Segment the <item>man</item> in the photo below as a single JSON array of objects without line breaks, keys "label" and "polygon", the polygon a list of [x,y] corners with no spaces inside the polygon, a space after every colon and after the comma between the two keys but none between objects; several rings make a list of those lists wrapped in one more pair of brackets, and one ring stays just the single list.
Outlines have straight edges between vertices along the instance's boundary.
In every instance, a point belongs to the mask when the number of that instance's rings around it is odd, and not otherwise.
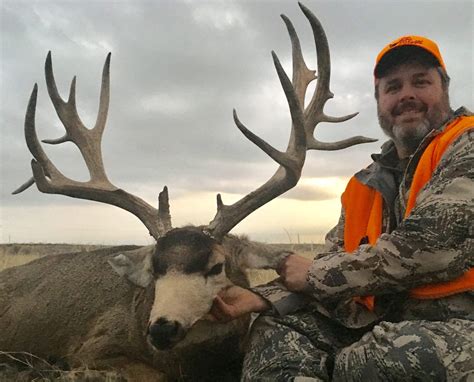
[{"label": "man", "polygon": [[346,381],[422,381],[467,380],[474,377],[474,273],[471,269],[474,262],[474,118],[466,109],[452,110],[449,101],[449,79],[444,62],[436,44],[427,38],[416,36],[404,36],[387,45],[378,55],[374,72],[379,124],[390,140],[383,145],[381,154],[372,156],[374,162],[351,179],[342,197],[342,212],[339,224],[327,234],[328,251],[312,261],[293,253],[278,268],[280,279],[250,291],[233,287],[217,296],[211,312],[217,320],[229,320],[249,312],[263,312],[253,324],[242,377],[244,381],[316,381],[323,380]]}]

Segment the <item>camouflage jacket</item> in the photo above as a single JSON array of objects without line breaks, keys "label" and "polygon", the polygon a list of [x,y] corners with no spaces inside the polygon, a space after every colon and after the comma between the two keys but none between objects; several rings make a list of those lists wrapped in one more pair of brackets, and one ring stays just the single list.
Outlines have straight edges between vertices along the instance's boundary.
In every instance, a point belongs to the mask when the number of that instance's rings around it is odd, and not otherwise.
[{"label": "camouflage jacket", "polygon": [[[269,301],[278,314],[286,314],[309,304],[322,313],[337,320],[346,327],[360,328],[382,320],[397,321],[414,319],[443,320],[454,318],[474,319],[474,292],[467,292],[434,300],[417,300],[408,297],[408,290],[418,286],[448,281],[457,277],[474,265],[474,130],[470,129],[459,137],[446,151],[431,179],[420,192],[416,204],[409,217],[403,220],[405,205],[413,175],[421,155],[432,140],[450,121],[438,130],[434,130],[427,135],[413,155],[404,163],[398,159],[393,141],[388,141],[382,147],[382,153],[371,156],[374,161],[370,166],[356,174],[358,180],[380,191],[384,198],[383,232],[375,246],[361,245],[352,255],[343,250],[344,216],[343,210],[338,223],[326,236],[327,251],[314,259],[307,276],[310,289],[305,295],[290,293],[278,280],[252,289]],[[376,295],[375,311],[371,312],[353,300],[352,296]],[[460,108],[453,116],[472,115],[464,108]]]}]

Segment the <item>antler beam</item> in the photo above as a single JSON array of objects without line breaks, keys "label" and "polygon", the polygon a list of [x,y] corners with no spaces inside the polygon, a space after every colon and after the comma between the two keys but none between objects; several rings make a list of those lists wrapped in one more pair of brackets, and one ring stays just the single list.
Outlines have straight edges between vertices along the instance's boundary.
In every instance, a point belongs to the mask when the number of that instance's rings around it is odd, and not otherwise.
[{"label": "antler beam", "polygon": [[40,192],[66,195],[71,197],[96,201],[117,206],[132,213],[144,223],[153,237],[157,239],[171,228],[171,218],[169,212],[168,191],[166,186],[159,195],[159,209],[153,207],[140,198],[117,187],[110,182],[105,171],[102,157],[101,142],[106,123],[109,103],[110,83],[110,52],[107,57],[103,69],[98,116],[94,128],[89,129],[84,126],[77,112],[75,91],[77,78],[73,77],[67,102],[62,99],[57,89],[52,67],[51,52],[46,57],[45,73],[48,92],[57,114],[64,126],[66,131],[65,135],[59,139],[43,140],[46,144],[60,144],[66,142],[72,142],[78,147],[84,159],[90,175],[90,180],[86,182],[75,181],[63,175],[50,160],[43,149],[37,137],[35,125],[35,116],[38,87],[35,83],[28,105],[25,120],[25,138],[29,149],[34,158],[31,163],[33,173],[33,177],[12,193],[16,194],[22,192],[35,182]]},{"label": "antler beam", "polygon": [[325,103],[334,95],[329,89],[330,77],[330,59],[328,42],[324,30],[315,15],[303,5],[299,3],[300,8],[308,20],[312,28],[317,53],[318,81],[309,105],[305,109],[304,104],[306,91],[309,84],[316,79],[315,71],[308,69],[303,57],[298,36],[291,22],[285,15],[281,16],[288,30],[292,46],[293,72],[293,77],[291,82],[282,67],[276,54],[272,52],[275,67],[289,105],[292,122],[292,127],[288,146],[286,152],[279,151],[250,131],[241,123],[234,109],[234,120],[238,128],[246,137],[260,148],[279,164],[278,169],[270,179],[256,190],[247,195],[232,205],[225,205],[222,201],[221,194],[217,195],[217,213],[206,229],[217,238],[221,238],[248,215],[271,200],[287,191],[296,185],[300,178],[307,150],[338,150],[358,144],[377,141],[374,139],[358,136],[335,142],[322,142],[315,139],[314,130],[319,122],[327,122],[336,123],[348,120],[359,114],[356,113],[341,117],[335,117],[327,116],[323,111]]}]

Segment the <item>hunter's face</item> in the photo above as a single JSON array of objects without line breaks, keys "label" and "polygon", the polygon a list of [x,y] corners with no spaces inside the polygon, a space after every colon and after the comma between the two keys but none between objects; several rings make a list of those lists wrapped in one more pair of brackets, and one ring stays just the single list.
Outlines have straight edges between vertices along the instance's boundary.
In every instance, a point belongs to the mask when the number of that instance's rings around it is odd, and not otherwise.
[{"label": "hunter's face", "polygon": [[380,125],[386,134],[393,139],[400,157],[406,157],[412,153],[429,131],[440,126],[448,117],[450,110],[447,90],[443,86],[440,74],[436,68],[427,68],[417,63],[407,63],[396,67],[378,82],[378,113]]}]

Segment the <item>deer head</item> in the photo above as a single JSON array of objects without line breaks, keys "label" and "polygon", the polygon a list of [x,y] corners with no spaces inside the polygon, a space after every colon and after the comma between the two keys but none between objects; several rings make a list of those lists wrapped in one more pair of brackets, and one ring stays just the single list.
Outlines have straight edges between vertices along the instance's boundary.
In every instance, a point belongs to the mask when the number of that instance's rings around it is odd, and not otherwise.
[{"label": "deer head", "polygon": [[288,78],[276,54],[272,52],[274,64],[288,103],[292,122],[290,138],[285,153],[276,149],[245,127],[234,112],[234,121],[239,130],[279,165],[275,173],[262,185],[232,205],[224,204],[220,195],[217,195],[217,214],[206,227],[188,227],[172,229],[169,208],[167,187],[160,193],[158,210],[143,200],[113,185],[108,179],[104,168],[101,151],[101,141],[107,117],[109,98],[109,81],[110,53],[107,57],[103,70],[99,111],[95,126],[91,129],[86,128],[79,118],[75,100],[75,77],[72,82],[68,100],[64,101],[59,94],[54,79],[50,52],[46,57],[45,72],[48,92],[57,113],[67,132],[62,138],[42,141],[49,144],[58,144],[69,141],[77,145],[84,159],[90,174],[90,181],[78,182],[63,175],[48,158],[39,141],[35,129],[35,110],[38,89],[35,85],[28,104],[25,121],[25,136],[28,147],[33,156],[32,165],[33,177],[13,193],[19,193],[35,183],[41,192],[59,194],[111,204],[126,210],[138,217],[157,241],[156,245],[116,256],[110,262],[116,272],[142,287],[154,286],[155,299],[150,313],[148,335],[150,343],[157,348],[169,348],[179,342],[193,325],[209,311],[213,300],[219,291],[232,283],[229,277],[229,257],[239,267],[275,267],[281,258],[268,256],[270,252],[247,245],[246,250],[233,251],[225,245],[227,234],[242,220],[257,209],[295,186],[300,178],[307,150],[337,150],[375,140],[359,136],[336,142],[320,142],[314,136],[315,127],[322,122],[342,122],[354,117],[357,113],[342,117],[327,116],[323,110],[325,103],[334,95],[329,91],[330,73],[330,62],[328,42],[320,22],[307,8],[300,4],[301,9],[311,25],[317,53],[318,81],[310,102],[305,107],[305,96],[308,85],[317,78],[314,70],[308,69],[303,58],[298,37],[292,24],[286,16],[282,15],[291,39],[293,63],[293,79]]}]

